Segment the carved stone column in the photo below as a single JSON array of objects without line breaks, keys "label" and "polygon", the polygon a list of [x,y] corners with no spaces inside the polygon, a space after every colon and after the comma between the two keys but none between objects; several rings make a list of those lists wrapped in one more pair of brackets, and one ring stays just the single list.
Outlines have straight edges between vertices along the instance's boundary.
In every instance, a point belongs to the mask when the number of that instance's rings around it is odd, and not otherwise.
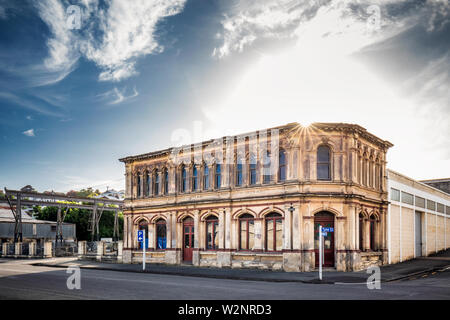
[{"label": "carved stone column", "polygon": [[149,223],[148,226],[148,242],[149,248],[154,250],[157,248],[156,241],[156,224],[154,223]]},{"label": "carved stone column", "polygon": [[291,228],[292,222],[292,216],[289,205],[286,205],[284,209],[284,213],[283,234],[283,249],[286,250],[291,250],[292,248],[292,243],[291,232],[292,226]]},{"label": "carved stone column", "polygon": [[169,194],[173,194],[176,193],[176,168],[174,165],[170,165],[168,169],[169,185]]},{"label": "carved stone column", "polygon": [[219,238],[219,249],[224,249],[224,245],[225,227],[225,208],[219,210],[219,230],[218,234]]},{"label": "carved stone column", "polygon": [[195,210],[193,211],[194,217],[194,241],[193,260],[193,264],[198,266],[200,263],[199,245],[200,233],[200,212],[199,210]]},{"label": "carved stone column", "polygon": [[302,271],[312,271],[315,267],[314,241],[314,216],[311,215],[310,208],[310,203],[306,203],[300,207],[302,217],[303,225],[302,248]]},{"label": "carved stone column", "polygon": [[231,249],[231,210],[230,208],[226,208],[225,211],[225,249]]}]

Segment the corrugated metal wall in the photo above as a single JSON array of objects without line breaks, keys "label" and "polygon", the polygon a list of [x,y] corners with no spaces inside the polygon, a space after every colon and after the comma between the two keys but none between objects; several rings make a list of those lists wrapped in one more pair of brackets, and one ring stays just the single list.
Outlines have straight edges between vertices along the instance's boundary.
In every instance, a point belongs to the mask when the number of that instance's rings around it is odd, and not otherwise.
[{"label": "corrugated metal wall", "polygon": [[[56,236],[56,225],[37,223],[38,224],[28,223],[22,223],[22,227],[23,237],[25,238],[42,239],[40,238],[50,239],[54,239]],[[14,222],[0,222],[0,238],[14,238]],[[76,226],[73,224],[63,224],[63,237],[66,239],[76,239]],[[36,234],[33,234],[33,225],[35,225]]]}]

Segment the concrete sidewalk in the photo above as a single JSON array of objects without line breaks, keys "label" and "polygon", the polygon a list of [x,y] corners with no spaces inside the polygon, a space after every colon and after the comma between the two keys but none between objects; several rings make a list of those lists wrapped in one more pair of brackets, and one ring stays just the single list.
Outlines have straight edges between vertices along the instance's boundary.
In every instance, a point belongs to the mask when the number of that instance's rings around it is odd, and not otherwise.
[{"label": "concrete sidewalk", "polygon": [[[89,269],[106,270],[124,272],[132,272],[162,274],[197,277],[202,277],[224,279],[259,281],[280,282],[323,283],[331,284],[338,283],[366,283],[367,279],[370,275],[366,271],[350,272],[339,272],[331,269],[325,269],[323,273],[323,281],[318,281],[318,271],[310,272],[297,272],[269,271],[253,269],[239,269],[204,267],[197,267],[189,265],[179,265],[147,264],[144,272],[141,264],[115,264],[81,260],[74,258],[52,258],[54,259],[36,261],[31,265],[59,267],[67,268],[65,267],[76,265],[83,269]],[[426,273],[445,269],[450,267],[450,249],[436,255],[428,257],[423,257],[396,264],[383,266],[381,268],[381,282],[387,282],[416,276]]]}]

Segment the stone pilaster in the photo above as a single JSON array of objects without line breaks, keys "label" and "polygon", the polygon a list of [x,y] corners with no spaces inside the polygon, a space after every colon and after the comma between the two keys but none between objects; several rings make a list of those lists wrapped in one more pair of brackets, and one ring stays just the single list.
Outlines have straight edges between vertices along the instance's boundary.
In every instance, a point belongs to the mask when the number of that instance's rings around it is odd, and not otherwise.
[{"label": "stone pilaster", "polygon": [[219,238],[219,249],[224,249],[224,244],[225,244],[224,240],[225,236],[225,212],[226,208],[219,210],[219,230],[218,234]]},{"label": "stone pilaster", "polygon": [[284,210],[284,214],[283,233],[283,250],[290,250],[292,249],[291,232],[292,218],[292,214],[290,210],[289,211],[290,207],[291,206],[287,205]]},{"label": "stone pilaster", "polygon": [[225,221],[225,248],[227,249],[231,249],[231,209],[226,207],[224,215]]}]

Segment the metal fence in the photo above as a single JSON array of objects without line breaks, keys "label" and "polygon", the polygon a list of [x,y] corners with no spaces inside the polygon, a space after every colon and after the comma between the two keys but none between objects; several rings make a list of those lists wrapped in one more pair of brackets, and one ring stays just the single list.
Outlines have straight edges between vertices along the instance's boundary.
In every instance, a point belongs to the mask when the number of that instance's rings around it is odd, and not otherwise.
[{"label": "metal fence", "polygon": [[104,254],[109,255],[117,255],[118,251],[118,246],[117,242],[105,242],[104,245]]},{"label": "metal fence", "polygon": [[58,257],[72,256],[77,255],[78,251],[78,249],[76,243],[53,243],[52,248],[53,252],[53,256]]},{"label": "metal fence", "polygon": [[97,243],[95,242],[87,242],[86,245],[86,254],[97,254]]}]

